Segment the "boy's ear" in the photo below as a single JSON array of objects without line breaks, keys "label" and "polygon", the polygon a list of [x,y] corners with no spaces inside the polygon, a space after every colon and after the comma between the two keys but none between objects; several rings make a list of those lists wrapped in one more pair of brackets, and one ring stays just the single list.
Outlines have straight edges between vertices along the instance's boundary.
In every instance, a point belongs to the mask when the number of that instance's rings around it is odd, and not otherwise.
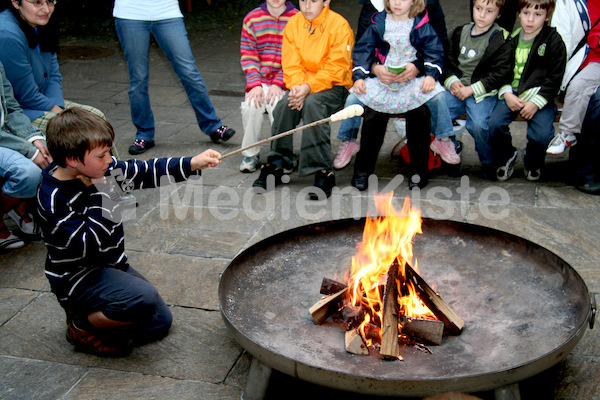
[{"label": "boy's ear", "polygon": [[66,159],[66,163],[68,167],[74,168],[75,170],[80,162],[79,160],[73,157],[67,157]]}]

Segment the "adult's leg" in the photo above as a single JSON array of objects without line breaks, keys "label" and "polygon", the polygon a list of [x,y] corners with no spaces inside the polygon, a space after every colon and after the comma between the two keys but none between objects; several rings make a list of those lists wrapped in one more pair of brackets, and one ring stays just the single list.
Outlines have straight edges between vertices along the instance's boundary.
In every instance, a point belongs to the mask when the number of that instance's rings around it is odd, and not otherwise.
[{"label": "adult's leg", "polygon": [[2,191],[6,196],[17,199],[26,199],[34,197],[38,187],[42,180],[42,176],[41,169],[29,159],[17,152],[8,148],[0,147],[0,176],[4,181],[2,187]]},{"label": "adult's leg", "polygon": [[369,175],[374,172],[379,152],[383,143],[390,115],[378,112],[366,106],[365,110],[361,136],[360,137],[360,150],[357,154],[354,166],[354,174],[364,174]]},{"label": "adult's leg", "polygon": [[533,118],[528,121],[527,132],[527,138],[528,140],[524,157],[524,165],[526,170],[533,171],[541,169],[544,164],[546,154],[546,150],[550,141],[554,136],[555,129],[553,124],[557,109],[555,104],[550,104],[537,111]]},{"label": "adult's leg", "polygon": [[152,33],[155,38],[174,68],[175,72],[181,81],[193,108],[200,128],[205,134],[210,135],[214,133],[222,124],[221,120],[217,115],[215,110],[209,97],[207,88],[196,66],[195,61],[189,43],[185,26],[182,18],[174,18],[171,19],[152,22]]},{"label": "adult's leg", "polygon": [[[330,123],[323,123],[316,126],[302,130],[301,150],[299,164],[299,175],[307,175],[320,170],[332,170],[333,168],[331,157],[331,145],[330,141],[331,131]],[[310,94],[306,98],[301,112],[304,123],[308,124],[331,116],[338,108],[342,106],[347,96],[348,92],[343,86],[334,86],[332,89]]]},{"label": "adult's leg", "polygon": [[153,114],[151,108],[148,90],[149,70],[149,64],[148,57],[150,41],[150,31],[152,22],[122,19],[116,17],[115,22],[116,32],[124,52],[127,64],[130,83],[129,92],[130,105],[132,120],[137,130],[136,135],[136,139],[148,141],[154,141],[155,127]]}]

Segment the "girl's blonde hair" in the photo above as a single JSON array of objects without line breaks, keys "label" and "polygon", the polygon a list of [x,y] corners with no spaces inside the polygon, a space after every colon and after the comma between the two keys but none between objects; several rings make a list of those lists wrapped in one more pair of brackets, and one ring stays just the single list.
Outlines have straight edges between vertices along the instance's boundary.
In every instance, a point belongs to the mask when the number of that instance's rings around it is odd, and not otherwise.
[{"label": "girl's blonde hair", "polygon": [[[420,14],[424,11],[426,6],[425,4],[425,0],[413,0],[413,3],[410,8],[408,17],[413,18]],[[384,4],[385,10],[386,12],[391,13],[392,11],[390,5],[390,0],[385,0]]]}]

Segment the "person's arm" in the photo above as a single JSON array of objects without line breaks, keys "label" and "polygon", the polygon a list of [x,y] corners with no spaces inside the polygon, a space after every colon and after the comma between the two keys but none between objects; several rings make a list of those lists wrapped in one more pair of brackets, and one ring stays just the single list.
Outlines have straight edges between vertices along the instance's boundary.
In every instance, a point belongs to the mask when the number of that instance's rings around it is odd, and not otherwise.
[{"label": "person's arm", "polygon": [[241,57],[240,61],[243,72],[244,71],[246,79],[246,87],[245,91],[249,93],[253,88],[261,86],[260,63],[260,55],[258,51],[256,39],[251,22],[252,21],[245,20],[242,27],[240,43],[240,49]]},{"label": "person's arm", "polygon": [[[32,66],[29,58],[32,52],[29,48],[26,41],[22,41],[14,35],[8,33],[0,37],[0,59],[4,66],[7,76],[13,87],[15,97],[23,109],[49,111],[56,105],[63,107],[64,103],[62,92],[61,76],[58,70],[58,64],[56,58],[56,54],[52,55],[48,54],[44,55],[51,58],[44,61],[52,63],[51,69],[47,77],[43,78],[47,81],[46,90],[42,93],[41,89],[35,79]],[[32,55],[35,57],[40,57],[40,55]]]},{"label": "person's arm", "polygon": [[418,56],[417,60],[413,63],[419,70],[427,76],[431,76],[436,80],[438,80],[443,70],[443,57],[444,53],[442,44],[433,27],[429,24],[425,24],[419,28],[414,30],[416,38],[415,43],[412,44],[417,50]]}]

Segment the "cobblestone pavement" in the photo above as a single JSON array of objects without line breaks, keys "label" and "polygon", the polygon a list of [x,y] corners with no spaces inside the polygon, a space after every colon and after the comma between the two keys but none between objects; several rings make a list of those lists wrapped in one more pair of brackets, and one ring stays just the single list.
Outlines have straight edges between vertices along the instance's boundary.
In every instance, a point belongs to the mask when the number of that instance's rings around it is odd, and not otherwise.
[{"label": "cobblestone pavement", "polygon": [[[312,222],[366,215],[373,194],[361,193],[360,211],[351,209],[350,194],[307,206],[301,213],[294,203],[304,187],[312,185],[312,177],[299,177],[293,173],[285,191],[278,188],[272,205],[256,197],[249,210],[242,200],[259,173],[243,174],[238,171],[240,156],[228,158],[217,169],[204,171],[202,187],[193,193],[184,185],[133,193],[140,204],[125,223],[127,251],[131,264],[155,284],[172,309],[175,321],[170,335],[160,342],[137,348],[125,359],[105,359],[75,352],[65,339],[64,314],[51,293],[43,272],[45,252],[43,242],[30,243],[21,250],[0,255],[0,398],[5,399],[239,399],[246,385],[251,357],[233,339],[221,319],[217,294],[218,277],[238,252],[276,233]],[[517,164],[515,177],[504,184],[482,181],[472,139],[464,135],[462,174],[437,173],[417,199],[425,216],[469,222],[512,233],[540,245],[559,255],[583,277],[590,291],[600,292],[598,261],[600,257],[600,205],[597,198],[580,193],[567,183],[567,155],[548,157],[545,179],[534,183],[524,180],[522,159]],[[141,157],[192,155],[210,147],[226,153],[241,146],[242,132],[239,104],[243,97],[244,78],[239,65],[239,30],[243,9],[227,21],[200,18],[203,8],[196,3],[195,12],[185,17],[196,61],[221,119],[239,132],[226,144],[213,145],[199,130],[184,91],[161,51],[154,46],[150,51],[151,75],[150,90],[157,128],[156,147]],[[101,47],[106,54],[96,59],[60,58],[66,98],[101,108],[116,130],[118,152],[124,157],[135,133],[129,114],[127,72],[122,53],[112,33],[102,37],[70,37],[60,43],[65,46]],[[597,329],[587,331],[575,349],[555,366],[520,383],[521,399],[600,399],[600,337]],[[317,386],[274,372],[266,395],[269,400],[289,397],[366,399],[370,396],[347,394]],[[393,177],[406,169],[389,155],[398,138],[391,124],[377,167],[381,188],[392,182]],[[441,0],[449,30],[469,19],[467,0]],[[333,0],[333,7],[356,26],[359,8],[356,0]],[[336,173],[339,188],[349,188],[352,166]],[[512,124],[516,146],[525,147],[524,128],[521,122]],[[394,189],[398,201],[410,194],[405,182]],[[463,184],[473,188],[468,197],[459,190]],[[481,398],[493,398],[493,393],[476,393]],[[340,142],[332,136],[333,149]],[[332,131],[336,133],[340,123],[334,123]],[[502,219],[488,217],[506,213]],[[270,130],[265,122],[264,135]],[[256,218],[256,209],[264,218]]]}]

